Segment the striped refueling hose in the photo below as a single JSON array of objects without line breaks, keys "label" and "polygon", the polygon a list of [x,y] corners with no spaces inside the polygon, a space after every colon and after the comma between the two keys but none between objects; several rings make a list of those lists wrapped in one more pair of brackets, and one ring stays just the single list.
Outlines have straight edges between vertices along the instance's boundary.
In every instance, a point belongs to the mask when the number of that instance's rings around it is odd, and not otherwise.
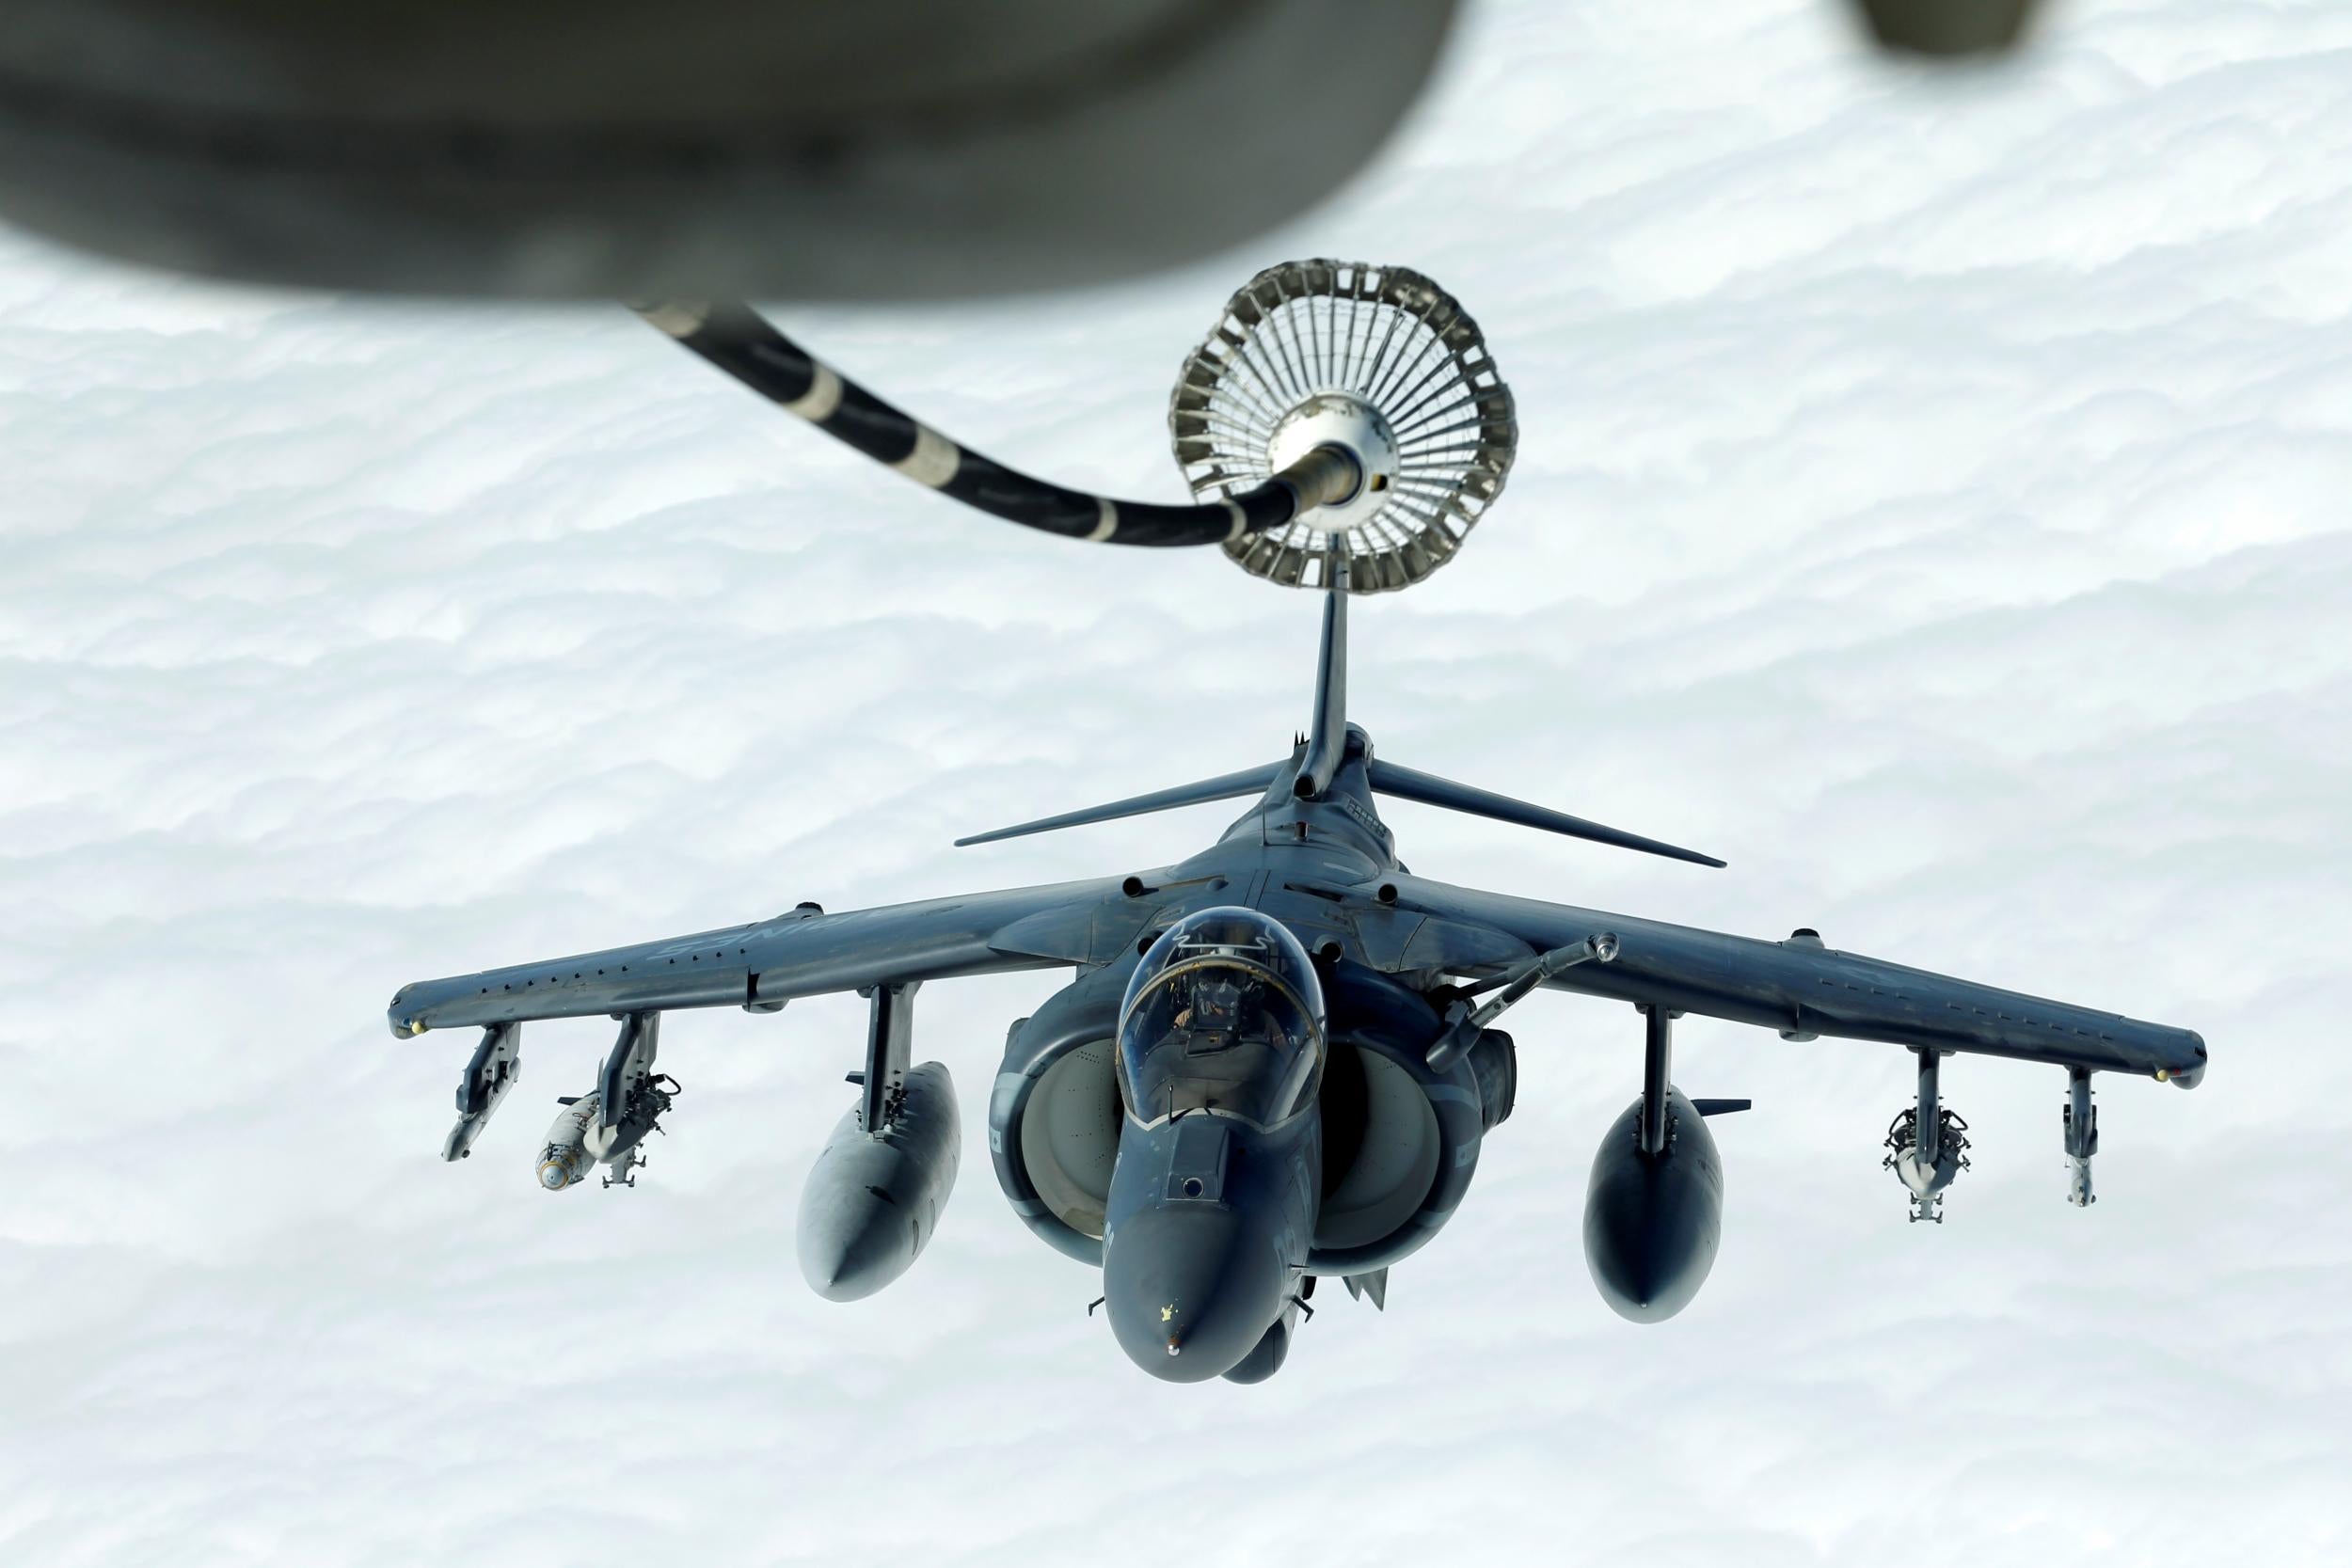
[{"label": "striped refueling hose", "polygon": [[1168,546],[1224,543],[1288,524],[1305,510],[1351,499],[1364,482],[1361,464],[1343,447],[1324,446],[1253,488],[1230,499],[1185,506],[1119,500],[1058,486],[1003,467],[924,425],[821,363],[742,303],[665,302],[636,307],[645,320],[742,384],[879,463],[982,512],[1042,531],[1093,542]]}]

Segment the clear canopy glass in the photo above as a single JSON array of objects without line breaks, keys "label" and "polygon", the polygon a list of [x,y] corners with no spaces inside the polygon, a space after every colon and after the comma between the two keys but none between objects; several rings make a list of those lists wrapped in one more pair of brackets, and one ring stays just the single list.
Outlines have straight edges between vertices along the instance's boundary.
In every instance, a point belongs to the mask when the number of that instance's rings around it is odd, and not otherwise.
[{"label": "clear canopy glass", "polygon": [[1303,946],[1279,921],[1241,907],[1220,907],[1196,912],[1169,927],[1148,950],[1131,979],[1120,1012],[1119,1079],[1128,1112],[1147,1125],[1185,1111],[1216,1111],[1271,1128],[1312,1105],[1326,1054],[1324,1006],[1320,985]]}]

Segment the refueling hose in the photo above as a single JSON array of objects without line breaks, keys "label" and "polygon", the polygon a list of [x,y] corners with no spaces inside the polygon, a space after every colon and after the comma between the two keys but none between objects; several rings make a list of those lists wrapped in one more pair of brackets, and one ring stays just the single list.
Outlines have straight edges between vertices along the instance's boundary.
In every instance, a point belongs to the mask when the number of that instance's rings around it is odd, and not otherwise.
[{"label": "refueling hose", "polygon": [[1058,486],[1001,466],[913,419],[821,363],[741,302],[673,302],[638,306],[644,319],[735,379],[868,457],[965,504],[1017,524],[1070,538],[1137,546],[1189,546],[1222,543],[1286,525],[1306,510],[1352,499],[1364,482],[1360,462],[1343,448],[1325,445],[1260,484],[1230,499],[1185,506],[1118,500]]}]

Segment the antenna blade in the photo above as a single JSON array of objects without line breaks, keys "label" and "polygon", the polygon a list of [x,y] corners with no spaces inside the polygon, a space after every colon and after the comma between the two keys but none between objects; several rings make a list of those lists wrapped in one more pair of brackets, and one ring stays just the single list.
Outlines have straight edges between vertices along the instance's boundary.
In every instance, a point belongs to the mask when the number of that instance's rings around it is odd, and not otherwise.
[{"label": "antenna blade", "polygon": [[957,847],[966,847],[1066,828],[1158,812],[1196,804],[1264,793],[1289,764],[1272,764],[973,835],[955,841]]},{"label": "antenna blade", "polygon": [[1717,868],[1727,863],[1720,859],[1375,758],[1368,762],[1368,782],[1375,792],[1510,823]]}]

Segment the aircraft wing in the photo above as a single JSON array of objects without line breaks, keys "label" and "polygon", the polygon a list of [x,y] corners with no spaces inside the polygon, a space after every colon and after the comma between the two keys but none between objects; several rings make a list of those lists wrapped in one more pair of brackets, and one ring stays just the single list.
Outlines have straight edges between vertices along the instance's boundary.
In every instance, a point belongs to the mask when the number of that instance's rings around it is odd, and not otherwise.
[{"label": "aircraft wing", "polygon": [[2194,1086],[2207,1063],[2206,1043],[2191,1031],[2015,992],[1826,947],[1808,934],[1776,942],[1729,935],[1399,876],[1387,879],[1397,910],[1506,934],[1538,954],[1607,932],[1618,938],[1615,960],[1565,967],[1546,981],[1549,987],[1775,1029],[1792,1037],[1829,1036],[2153,1076]]},{"label": "aircraft wing", "polygon": [[971,895],[831,914],[808,904],[767,921],[407,985],[394,995],[387,1013],[394,1036],[405,1037],[431,1029],[725,1006],[771,1012],[796,997],[951,977],[1095,961],[1134,940],[1151,912],[1149,905],[1125,895],[1120,879],[1103,879]]}]

